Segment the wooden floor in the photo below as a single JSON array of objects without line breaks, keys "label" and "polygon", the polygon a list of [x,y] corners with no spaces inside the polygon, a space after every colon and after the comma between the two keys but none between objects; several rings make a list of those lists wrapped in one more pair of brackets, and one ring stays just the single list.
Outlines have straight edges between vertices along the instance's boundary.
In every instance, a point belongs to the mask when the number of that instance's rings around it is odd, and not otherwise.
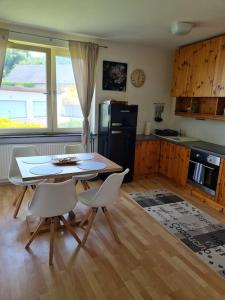
[{"label": "wooden floor", "polygon": [[[95,300],[109,299],[126,300],[133,299],[176,300],[225,299],[225,281],[220,278],[180,242],[173,237],[129,198],[127,192],[163,187],[169,188],[184,196],[185,192],[179,189],[175,189],[169,182],[161,178],[152,178],[138,181],[123,185],[119,201],[110,209],[122,242],[122,246],[116,243],[109,232],[102,213],[97,216],[95,223],[85,247],[77,251],[75,239],[66,233],[58,232],[56,241],[54,267],[48,267],[48,234],[43,234],[34,241],[29,253],[23,248],[28,236],[25,218],[27,201],[32,195],[28,193],[24,204],[16,220],[12,218],[12,200],[19,188],[10,185],[0,186],[0,300],[33,300],[37,299],[46,300],[88,299]],[[191,201],[197,206],[224,222],[225,216],[196,201]],[[84,214],[85,210],[82,206],[77,209],[79,215]],[[83,232],[80,228],[78,235],[82,237]],[[99,182],[93,182],[91,186],[97,186]]]}]

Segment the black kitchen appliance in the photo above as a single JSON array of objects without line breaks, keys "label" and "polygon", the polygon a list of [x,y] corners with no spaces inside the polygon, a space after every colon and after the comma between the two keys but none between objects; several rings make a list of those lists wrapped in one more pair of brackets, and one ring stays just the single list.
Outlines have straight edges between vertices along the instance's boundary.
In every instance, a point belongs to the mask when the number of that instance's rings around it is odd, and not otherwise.
[{"label": "black kitchen appliance", "polygon": [[[99,153],[125,168],[129,168],[130,172],[124,177],[124,182],[132,181],[134,168],[135,151],[136,131],[137,121],[138,105],[128,105],[120,103],[111,103],[110,101],[106,101],[99,104],[99,115],[98,138],[98,151]],[[110,174],[103,174],[99,176],[104,179]]]},{"label": "black kitchen appliance", "polygon": [[202,189],[208,193],[213,196],[215,197],[218,178],[220,163],[220,157],[216,156],[204,151],[196,150],[192,149],[190,155],[189,166],[188,179],[190,182],[195,184],[202,188]]}]

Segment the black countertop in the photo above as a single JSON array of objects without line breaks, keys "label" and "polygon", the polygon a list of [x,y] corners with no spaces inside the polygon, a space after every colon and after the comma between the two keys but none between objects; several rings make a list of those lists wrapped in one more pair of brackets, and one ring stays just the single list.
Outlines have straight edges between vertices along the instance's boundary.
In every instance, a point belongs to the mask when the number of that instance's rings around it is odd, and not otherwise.
[{"label": "black countertop", "polygon": [[160,139],[156,136],[152,134],[148,135],[139,134],[136,136],[136,140],[139,141],[145,141],[154,140],[158,140]]},{"label": "black countertop", "polygon": [[143,135],[137,135],[136,140],[138,141],[158,140],[162,139],[166,141],[180,145],[188,148],[206,151],[219,156],[225,158],[225,146],[220,145],[203,141],[198,140],[200,141],[184,142],[178,142],[166,139],[167,138],[161,137],[156,136],[152,134],[147,136]]},{"label": "black countertop", "polygon": [[193,149],[197,149],[210,152],[214,154],[216,154],[220,156],[225,156],[225,146],[220,145],[203,141],[192,141],[194,142],[190,142],[180,143],[183,145],[189,147]]}]

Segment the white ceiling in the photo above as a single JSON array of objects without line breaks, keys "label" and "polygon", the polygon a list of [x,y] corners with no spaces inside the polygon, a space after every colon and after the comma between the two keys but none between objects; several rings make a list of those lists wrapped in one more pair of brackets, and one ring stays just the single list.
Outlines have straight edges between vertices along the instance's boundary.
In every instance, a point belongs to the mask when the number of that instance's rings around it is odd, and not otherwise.
[{"label": "white ceiling", "polygon": [[[40,0],[36,1],[28,0],[0,0],[0,21],[4,22],[8,22],[50,30],[87,35],[110,40],[140,43],[161,46],[167,48],[171,48],[216,35],[221,33],[225,33],[225,0]],[[173,36],[170,32],[170,27],[171,21],[183,21],[196,22],[196,27],[187,36]]]}]

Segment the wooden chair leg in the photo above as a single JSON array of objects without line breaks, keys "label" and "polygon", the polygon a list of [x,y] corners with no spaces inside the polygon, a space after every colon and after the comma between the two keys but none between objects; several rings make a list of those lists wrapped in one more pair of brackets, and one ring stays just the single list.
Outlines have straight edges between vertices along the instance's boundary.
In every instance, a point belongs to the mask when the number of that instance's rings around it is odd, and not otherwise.
[{"label": "wooden chair leg", "polygon": [[102,210],[106,218],[108,224],[115,239],[118,243],[121,243],[117,233],[115,227],[113,223],[110,215],[106,207],[102,207]]},{"label": "wooden chair leg", "polygon": [[89,189],[89,185],[87,185],[86,181],[81,180],[81,183],[84,189],[85,190]]},{"label": "wooden chair leg", "polygon": [[59,216],[59,218],[63,223],[67,230],[68,230],[78,243],[79,244],[81,244],[81,241],[78,236],[74,231],[73,229],[69,224],[64,217],[65,216]]},{"label": "wooden chair leg", "polygon": [[13,206],[15,206],[17,202],[20,198],[22,196],[23,190],[19,192],[18,195],[17,194],[13,202]]},{"label": "wooden chair leg", "polygon": [[55,219],[57,219],[53,217],[52,219],[51,217],[50,230],[50,241],[49,256],[49,265],[53,265],[53,258],[54,244],[55,228]]},{"label": "wooden chair leg", "polygon": [[89,209],[85,216],[80,223],[79,226],[80,227],[82,228],[88,220],[92,212],[92,209]]},{"label": "wooden chair leg", "polygon": [[86,189],[86,190],[90,189],[90,187],[87,181],[85,181]]},{"label": "wooden chair leg", "polygon": [[45,219],[42,219],[38,225],[35,231],[27,242],[25,246],[26,249],[28,249],[31,244],[38,234],[42,226],[45,221]]},{"label": "wooden chair leg", "polygon": [[98,210],[98,208],[91,208],[91,213],[87,227],[85,231],[85,233],[83,239],[81,243],[81,246],[84,246],[88,237],[90,231],[94,220]]},{"label": "wooden chair leg", "polygon": [[16,204],[16,206],[13,216],[15,218],[17,217],[19,210],[25,194],[27,190],[27,186],[25,186],[23,192],[21,192],[21,196],[18,200]]}]

